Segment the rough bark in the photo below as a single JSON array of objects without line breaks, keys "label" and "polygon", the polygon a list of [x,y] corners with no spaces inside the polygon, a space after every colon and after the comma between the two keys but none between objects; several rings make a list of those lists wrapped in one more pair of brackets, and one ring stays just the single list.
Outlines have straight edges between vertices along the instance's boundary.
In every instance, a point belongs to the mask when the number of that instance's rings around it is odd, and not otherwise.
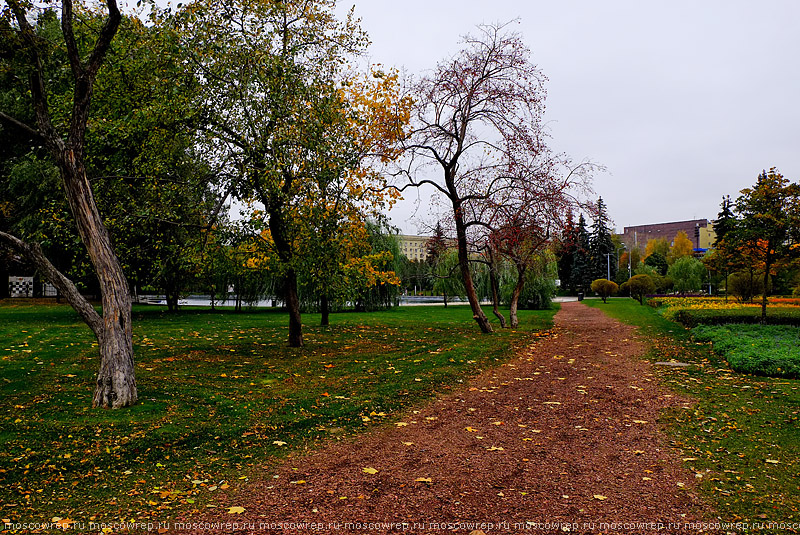
[{"label": "rough bark", "polygon": [[499,310],[499,284],[496,273],[496,266],[494,253],[490,247],[488,250],[489,260],[489,266],[490,284],[492,292],[493,314],[497,317],[500,322],[501,328],[506,328],[506,320],[503,314]]},{"label": "rough bark", "polygon": [[517,328],[519,324],[517,310],[518,312],[518,302],[524,286],[525,269],[518,266],[518,278],[512,293],[510,304],[510,312],[509,312],[511,328]]},{"label": "rough bark", "polygon": [[79,234],[97,274],[101,292],[103,319],[103,328],[98,340],[100,351],[100,366],[93,401],[93,407],[116,408],[129,406],[135,403],[138,397],[135,378],[132,339],[131,300],[127,281],[112,246],[110,238],[97,209],[88,179],[80,161],[74,157],[72,151],[68,151],[65,158],[67,165],[62,165],[62,178],[67,199],[75,220]]},{"label": "rough bark", "polygon": [[[288,341],[290,347],[302,347],[303,343],[300,304],[297,288],[297,274],[291,263],[293,259],[293,249],[289,239],[283,212],[285,206],[279,202],[268,205],[269,217],[269,227],[277,253],[282,263],[287,266],[284,278],[285,286],[285,302],[289,315],[289,334]],[[291,177],[286,176],[284,184],[284,191],[289,191],[291,184]],[[268,200],[263,194],[261,199]]]},{"label": "rough bark", "polygon": [[297,275],[293,268],[287,270],[285,278],[286,290],[286,304],[289,314],[289,347],[303,347],[302,325],[300,309],[300,304],[297,289]]},{"label": "rough bark", "polygon": [[466,295],[473,313],[473,317],[478,325],[481,331],[486,334],[493,332],[492,326],[482,309],[474,286],[469,263],[469,255],[467,243],[466,229],[460,204],[460,202],[453,202],[458,251],[459,265],[463,280]]}]

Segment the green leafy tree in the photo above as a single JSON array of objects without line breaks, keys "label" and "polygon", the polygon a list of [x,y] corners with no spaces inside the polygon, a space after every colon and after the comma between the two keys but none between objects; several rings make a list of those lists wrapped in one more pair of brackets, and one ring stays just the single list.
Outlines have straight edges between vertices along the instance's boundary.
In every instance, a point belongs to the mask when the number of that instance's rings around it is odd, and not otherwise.
[{"label": "green leafy tree", "polygon": [[556,291],[555,280],[558,275],[558,265],[555,255],[548,249],[538,254],[529,268],[525,273],[526,278],[524,287],[519,299],[519,305],[520,309],[539,310],[549,309]]},{"label": "green leafy tree", "polygon": [[654,253],[660,253],[665,259],[669,253],[669,244],[667,240],[663,238],[655,238],[648,240],[646,245],[645,250],[643,257],[645,259]]},{"label": "green leafy tree", "polygon": [[657,274],[662,275],[660,276],[666,275],[669,267],[669,264],[666,258],[659,252],[654,251],[644,259],[644,264],[653,268]]},{"label": "green leafy tree", "polygon": [[677,259],[669,268],[667,275],[672,279],[674,286],[674,290],[681,293],[696,292],[702,288],[703,283],[707,276],[707,270],[705,265],[699,260],[691,256],[684,256]]},{"label": "green leafy tree", "polygon": [[656,288],[652,278],[648,275],[644,274],[639,274],[632,277],[620,287],[621,290],[627,293],[641,304],[643,304],[646,296],[654,292]]},{"label": "green leafy tree", "polygon": [[[208,110],[206,136],[200,140],[207,151],[235,171],[231,188],[239,199],[253,207],[254,222],[265,249],[283,282],[284,299],[289,315],[289,346],[301,346],[303,342],[298,283],[309,258],[312,243],[323,244],[308,237],[333,222],[354,217],[353,205],[371,203],[377,208],[388,202],[381,176],[364,169],[365,155],[377,153],[381,163],[396,156],[388,146],[391,140],[403,135],[401,111],[410,101],[396,102],[381,87],[396,88],[396,77],[386,77],[384,73],[373,73],[376,80],[387,81],[388,87],[378,83],[355,95],[350,89],[361,87],[357,81],[346,77],[347,58],[364,50],[368,40],[351,15],[341,22],[334,17],[334,0],[289,1],[259,0],[210,0],[190,4],[181,14],[193,53],[191,60],[204,84],[205,98],[199,104]],[[376,130],[371,128],[373,119],[386,126]],[[381,104],[377,109],[361,98]],[[328,247],[312,247],[319,254]],[[319,262],[327,261],[322,256],[313,256]]]},{"label": "green leafy tree", "polygon": [[433,291],[438,295],[442,295],[444,299],[444,306],[448,307],[448,298],[458,297],[465,298],[465,292],[463,282],[460,276],[458,257],[457,253],[453,248],[443,253],[435,267],[434,273]]},{"label": "green leafy tree", "polygon": [[750,270],[746,271],[733,273],[728,276],[726,282],[727,291],[732,295],[740,302],[752,302],[754,297],[764,292],[763,281],[755,272],[755,270]]},{"label": "green leafy tree", "polygon": [[607,298],[616,294],[619,290],[619,286],[615,282],[604,279],[597,279],[592,282],[591,287],[592,291],[602,298],[603,303],[607,303]]},{"label": "green leafy tree", "polygon": [[763,288],[761,322],[766,323],[767,302],[770,291],[770,279],[774,274],[775,268],[796,258],[798,253],[797,243],[800,236],[800,186],[789,182],[774,167],[767,172],[761,172],[754,187],[743,190],[735,205],[738,221],[736,228],[725,233],[725,240],[729,246],[747,250],[747,256],[759,264],[758,268],[763,274]]}]

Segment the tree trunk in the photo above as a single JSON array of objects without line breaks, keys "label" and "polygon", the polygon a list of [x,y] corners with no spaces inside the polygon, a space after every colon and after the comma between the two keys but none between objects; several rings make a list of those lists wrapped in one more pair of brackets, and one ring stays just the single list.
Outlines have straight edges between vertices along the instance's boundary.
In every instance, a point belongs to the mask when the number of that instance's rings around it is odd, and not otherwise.
[{"label": "tree trunk", "polygon": [[517,310],[518,312],[518,302],[524,286],[525,271],[518,266],[518,279],[512,293],[510,304],[510,313],[509,311],[511,326],[513,328],[517,328],[519,324]]},{"label": "tree trunk", "polygon": [[443,292],[444,306],[444,308],[447,308],[448,305],[447,294],[446,292]]},{"label": "tree trunk", "polygon": [[166,293],[166,301],[169,312],[178,312],[178,306],[179,296],[177,292],[168,290]]},{"label": "tree trunk", "polygon": [[295,271],[291,268],[287,270],[285,278],[286,290],[286,304],[289,314],[289,347],[303,347],[302,328],[300,305],[297,289],[297,276]]},{"label": "tree trunk", "polygon": [[114,252],[109,235],[96,207],[90,185],[81,161],[71,149],[66,149],[63,156],[62,177],[66,194],[79,234],[97,274],[102,298],[103,329],[97,336],[100,350],[100,368],[93,400],[93,407],[116,408],[133,405],[138,399],[135,377],[132,341],[131,302],[128,284],[117,257]]},{"label": "tree trunk", "polygon": [[767,308],[769,289],[769,282],[770,272],[772,261],[771,256],[768,251],[767,257],[765,263],[765,270],[763,284],[764,285],[763,292],[761,308],[761,324],[766,326],[767,320]]},{"label": "tree trunk", "polygon": [[489,266],[490,284],[492,292],[493,312],[500,322],[501,328],[506,328],[506,321],[504,315],[499,310],[499,285],[496,274],[495,265],[495,259],[493,251],[489,248]]},{"label": "tree trunk", "polygon": [[321,295],[321,301],[320,305],[321,311],[321,326],[329,326],[329,303],[327,295]]},{"label": "tree trunk", "polygon": [[466,295],[472,311],[473,316],[481,331],[486,334],[494,332],[492,327],[482,309],[474,286],[469,263],[469,254],[467,245],[466,230],[460,203],[453,201],[457,241],[459,265],[463,280]]}]

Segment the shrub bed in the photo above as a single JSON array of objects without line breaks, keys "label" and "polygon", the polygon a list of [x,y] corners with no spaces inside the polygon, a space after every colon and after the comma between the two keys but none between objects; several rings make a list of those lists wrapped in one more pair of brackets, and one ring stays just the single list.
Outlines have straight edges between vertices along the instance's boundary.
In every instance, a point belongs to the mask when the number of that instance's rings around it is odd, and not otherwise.
[{"label": "shrub bed", "polygon": [[734,326],[716,325],[701,325],[693,329],[692,333],[698,342],[711,341],[715,350],[725,356],[732,368],[738,372],[764,376],[791,378],[795,379],[800,378],[800,335],[796,328],[784,325],[738,325]]}]

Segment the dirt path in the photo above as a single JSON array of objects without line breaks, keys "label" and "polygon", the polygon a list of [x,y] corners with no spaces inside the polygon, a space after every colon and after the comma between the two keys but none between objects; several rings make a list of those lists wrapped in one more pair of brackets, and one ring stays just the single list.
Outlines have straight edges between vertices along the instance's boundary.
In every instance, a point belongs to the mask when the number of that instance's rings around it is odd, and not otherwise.
[{"label": "dirt path", "polygon": [[[693,491],[694,474],[681,468],[677,454],[670,448],[656,421],[660,409],[683,402],[660,389],[648,363],[635,357],[646,349],[630,328],[581,303],[563,303],[551,335],[534,344],[508,364],[477,377],[461,391],[435,401],[418,412],[407,414],[399,424],[346,443],[337,444],[307,457],[292,458],[227,502],[245,509],[240,515],[220,509],[202,522],[237,522],[244,533],[394,533],[403,528],[378,523],[405,523],[407,533],[469,533],[474,529],[504,533],[563,532],[569,522],[571,531],[602,533],[600,522],[644,522],[683,523],[700,519],[701,506]],[[640,530],[616,528],[615,533],[648,533],[647,525]],[[210,525],[195,532],[208,534]],[[232,525],[219,531],[230,532]]]}]

